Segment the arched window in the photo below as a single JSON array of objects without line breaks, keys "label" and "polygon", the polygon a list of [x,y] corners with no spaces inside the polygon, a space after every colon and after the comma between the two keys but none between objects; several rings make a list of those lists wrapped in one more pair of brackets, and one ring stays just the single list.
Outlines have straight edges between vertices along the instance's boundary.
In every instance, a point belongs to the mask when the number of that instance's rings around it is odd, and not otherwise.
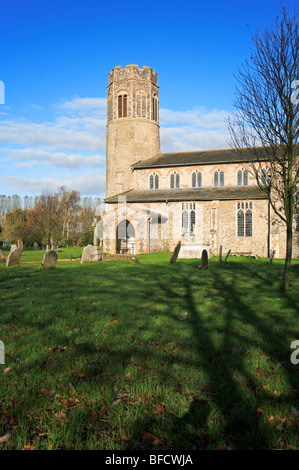
[{"label": "arched window", "polygon": [[239,237],[251,237],[252,235],[252,202],[239,202],[237,206],[237,233]]},{"label": "arched window", "polygon": [[118,96],[118,117],[121,118],[127,117],[127,95],[125,94],[123,94]]},{"label": "arched window", "polygon": [[150,189],[159,189],[159,175],[156,173],[152,173],[150,176]]},{"label": "arched window", "polygon": [[193,236],[195,235],[196,221],[196,213],[195,211],[196,207],[195,203],[183,203],[182,206],[182,235],[186,235]]},{"label": "arched window", "polygon": [[197,170],[192,173],[192,187],[195,188],[201,188],[202,186],[202,173]]},{"label": "arched window", "polygon": [[248,170],[245,168],[243,168],[239,170],[237,174],[237,178],[238,186],[247,186],[248,184]]},{"label": "arched window", "polygon": [[155,93],[152,98],[152,120],[157,121],[158,121],[158,103],[157,96]]},{"label": "arched window", "polygon": [[176,188],[176,189],[180,188],[180,174],[178,172],[174,171],[170,176],[170,188],[172,189]]},{"label": "arched window", "polygon": [[224,172],[220,169],[218,169],[214,174],[214,187],[223,187],[224,185]]}]

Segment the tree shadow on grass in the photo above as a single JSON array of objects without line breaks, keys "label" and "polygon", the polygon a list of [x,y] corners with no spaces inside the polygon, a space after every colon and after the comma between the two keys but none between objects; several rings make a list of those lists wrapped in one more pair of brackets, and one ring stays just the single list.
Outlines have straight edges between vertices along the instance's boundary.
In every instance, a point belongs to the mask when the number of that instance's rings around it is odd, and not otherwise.
[{"label": "tree shadow on grass", "polygon": [[[48,305],[36,318],[23,310],[23,298],[19,295],[11,306],[11,316],[5,320],[33,333],[39,330],[41,335],[45,335],[45,348],[32,359],[25,361],[24,367],[15,365],[21,380],[27,375],[37,376],[31,387],[32,396],[25,402],[29,389],[24,380],[24,401],[14,403],[12,410],[15,419],[27,423],[25,416],[34,411],[44,385],[39,379],[47,380],[48,374],[57,375],[57,387],[55,391],[59,393],[59,377],[63,378],[63,387],[69,381],[74,389],[85,390],[88,385],[108,388],[101,395],[103,401],[110,405],[126,397],[126,391],[135,386],[134,379],[123,379],[130,368],[145,369],[149,354],[156,365],[154,382],[162,387],[172,375],[172,385],[179,399],[182,378],[173,374],[174,362],[189,369],[199,368],[205,378],[204,384],[189,385],[195,393],[188,411],[177,416],[167,414],[167,396],[165,397],[166,409],[164,426],[158,415],[140,416],[130,425],[129,438],[121,444],[125,449],[151,448],[151,442],[142,443],[140,432],[164,427],[163,449],[196,449],[220,447],[241,449],[248,448],[273,448],[273,437],[266,423],[263,410],[270,409],[275,400],[282,406],[291,402],[288,396],[276,397],[267,389],[261,387],[260,367],[249,371],[248,360],[253,349],[259,351],[275,363],[288,356],[287,345],[288,334],[296,330],[286,328],[282,337],[243,297],[241,283],[249,277],[248,265],[239,263],[224,267],[216,264],[210,266],[208,275],[198,269],[198,262],[180,263],[172,266],[150,265],[132,265],[115,270],[112,265],[103,269],[92,267],[93,277],[78,277],[79,269],[65,270],[42,274]],[[168,328],[167,338],[178,338],[181,327],[190,331],[190,344],[184,343],[184,353],[167,355],[157,346],[160,330],[153,323],[153,318],[162,319],[163,328]],[[263,286],[270,296],[272,287],[271,280],[260,270],[260,278],[254,282]],[[77,327],[81,320],[84,326],[84,335],[76,342],[76,333],[69,334],[68,322]],[[104,318],[105,322],[97,332],[106,335],[115,330],[115,342],[111,333],[111,342],[104,341],[105,336],[97,338],[93,331]],[[296,302],[293,297],[286,296],[283,303],[296,312]],[[291,369],[285,368],[285,381],[294,384],[294,375]],[[70,435],[82,432],[82,425],[73,422]],[[15,282],[20,290],[25,278],[16,271]],[[39,272],[30,274],[32,283],[42,281]],[[87,406],[83,420],[89,420],[92,413]],[[140,314],[149,301],[150,309],[147,315]],[[248,325],[249,331],[238,330],[238,325]],[[178,306],[181,311],[188,314],[185,318],[178,315]],[[103,423],[108,418],[104,412],[100,415]],[[107,424],[106,433],[116,434]],[[121,336],[117,329],[119,320],[122,325]],[[279,313],[272,313],[276,325]],[[124,389],[112,387],[119,382]],[[57,328],[56,322],[63,322],[61,328]],[[269,379],[276,375],[272,369]],[[199,294],[201,302],[194,300]],[[260,302],[257,295],[256,306]],[[142,379],[146,382],[146,373]]]}]

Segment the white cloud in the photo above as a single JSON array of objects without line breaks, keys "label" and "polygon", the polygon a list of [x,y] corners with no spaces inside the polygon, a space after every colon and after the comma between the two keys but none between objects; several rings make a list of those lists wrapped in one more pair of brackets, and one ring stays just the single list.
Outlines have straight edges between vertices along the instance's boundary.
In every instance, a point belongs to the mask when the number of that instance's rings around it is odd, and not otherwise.
[{"label": "white cloud", "polygon": [[174,111],[167,109],[160,109],[161,141],[161,148],[162,152],[172,152],[187,151],[217,149],[229,147],[227,139],[228,135],[225,120],[229,115],[226,111],[214,109],[212,111],[202,107],[198,107],[191,110],[183,111]]},{"label": "white cloud", "polygon": [[[59,185],[65,185],[72,189],[79,190],[81,194],[100,195],[105,194],[105,157],[106,135],[106,98],[76,98],[54,105],[55,119],[42,122],[34,122],[27,119],[13,119],[10,114],[0,114],[0,169],[3,179],[1,184],[8,193],[38,194],[45,190],[56,191]],[[175,111],[168,109],[160,109],[161,152],[172,152],[227,148],[227,130],[225,124],[225,118],[229,115],[225,110],[209,109],[198,107],[193,109],[184,111]],[[49,173],[51,169],[55,174]],[[69,171],[65,175],[64,170]]]},{"label": "white cloud", "polygon": [[12,192],[19,194],[40,194],[45,191],[55,192],[63,185],[67,186],[70,189],[78,190],[82,196],[86,195],[105,196],[105,174],[97,172],[91,172],[89,173],[84,173],[74,176],[60,174],[42,178],[33,177],[9,176],[6,179],[4,186],[10,187]]}]

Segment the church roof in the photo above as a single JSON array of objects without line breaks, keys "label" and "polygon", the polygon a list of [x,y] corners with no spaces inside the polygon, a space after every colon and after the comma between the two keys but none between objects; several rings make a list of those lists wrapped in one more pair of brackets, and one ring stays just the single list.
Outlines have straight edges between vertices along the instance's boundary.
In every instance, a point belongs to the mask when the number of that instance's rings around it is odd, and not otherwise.
[{"label": "church roof", "polygon": [[198,201],[229,200],[242,200],[267,199],[265,192],[255,186],[236,186],[238,187],[202,188],[191,188],[171,189],[149,190],[139,190],[133,189],[116,196],[105,199],[105,202],[110,203],[117,203],[120,196],[126,198],[126,202],[133,203],[159,202]]},{"label": "church roof", "polygon": [[[164,167],[201,165],[212,164],[237,163],[243,163],[253,158],[252,149],[248,148],[242,150],[242,153],[232,149],[210,150],[188,152],[166,153],[161,153],[154,156],[138,162],[132,165],[132,170],[140,169]],[[247,154],[249,158],[245,158]],[[266,154],[265,156],[265,162],[266,160]]]}]

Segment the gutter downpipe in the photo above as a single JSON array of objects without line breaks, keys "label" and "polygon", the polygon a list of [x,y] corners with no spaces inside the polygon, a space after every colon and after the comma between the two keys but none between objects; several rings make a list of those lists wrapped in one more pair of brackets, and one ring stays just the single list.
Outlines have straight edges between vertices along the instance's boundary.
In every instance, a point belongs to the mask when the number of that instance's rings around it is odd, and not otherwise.
[{"label": "gutter downpipe", "polygon": [[150,253],[150,225],[152,221],[152,217],[149,217],[148,220],[148,253]]}]

